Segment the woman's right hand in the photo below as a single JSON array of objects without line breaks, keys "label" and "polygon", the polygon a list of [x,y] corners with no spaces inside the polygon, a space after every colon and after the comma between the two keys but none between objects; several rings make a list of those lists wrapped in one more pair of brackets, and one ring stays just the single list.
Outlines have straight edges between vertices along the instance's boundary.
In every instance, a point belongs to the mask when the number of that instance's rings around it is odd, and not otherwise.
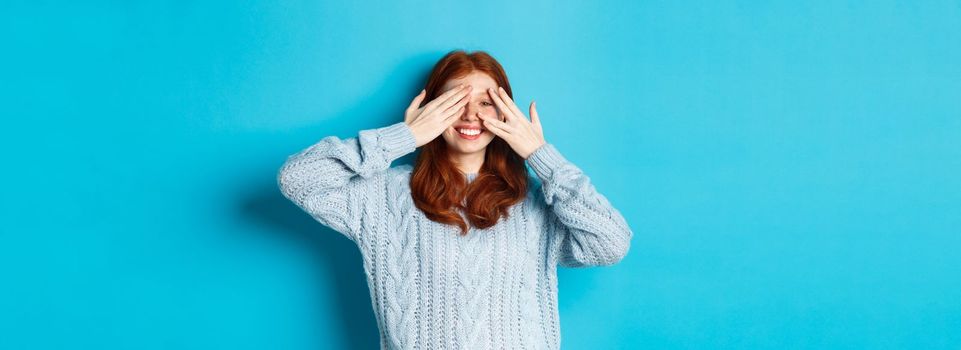
[{"label": "woman's right hand", "polygon": [[426,93],[423,89],[413,100],[405,112],[405,122],[410,128],[416,139],[416,147],[419,147],[431,141],[441,134],[457,120],[463,108],[470,99],[469,97],[473,86],[461,84],[447,91],[422,107],[418,107],[425,97]]}]

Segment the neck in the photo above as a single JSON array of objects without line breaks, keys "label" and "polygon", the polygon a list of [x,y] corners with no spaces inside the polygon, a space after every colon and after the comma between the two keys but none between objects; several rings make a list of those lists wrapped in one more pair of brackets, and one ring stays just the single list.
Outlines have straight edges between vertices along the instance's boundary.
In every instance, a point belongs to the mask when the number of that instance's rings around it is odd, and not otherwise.
[{"label": "neck", "polygon": [[478,173],[484,161],[486,148],[483,150],[472,153],[450,153],[451,159],[459,170],[465,174]]}]

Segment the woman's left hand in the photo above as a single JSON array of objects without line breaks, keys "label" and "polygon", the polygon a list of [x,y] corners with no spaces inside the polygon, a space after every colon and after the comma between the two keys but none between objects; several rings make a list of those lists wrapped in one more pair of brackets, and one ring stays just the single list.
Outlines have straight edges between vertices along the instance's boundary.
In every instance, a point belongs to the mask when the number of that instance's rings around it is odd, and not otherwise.
[{"label": "woman's left hand", "polygon": [[498,87],[496,91],[491,87],[487,91],[504,117],[504,121],[491,117],[479,114],[484,123],[484,127],[505,140],[513,150],[525,159],[538,148],[546,143],[534,100],[530,105],[530,120],[522,113],[503,88]]}]

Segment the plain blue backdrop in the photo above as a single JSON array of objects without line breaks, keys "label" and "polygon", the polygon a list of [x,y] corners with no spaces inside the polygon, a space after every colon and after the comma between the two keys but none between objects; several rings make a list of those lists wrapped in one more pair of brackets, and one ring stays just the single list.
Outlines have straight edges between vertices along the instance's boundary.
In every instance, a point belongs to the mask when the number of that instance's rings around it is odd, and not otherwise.
[{"label": "plain blue backdrop", "polygon": [[451,49],[487,50],[504,64],[521,108],[536,99],[548,141],[588,174],[597,188],[624,214],[635,233],[628,257],[612,268],[560,269],[560,307],[564,349],[961,349],[961,5],[958,1],[673,2],[343,2],[251,1],[5,1],[0,11],[0,139],[3,155],[0,249],[0,349],[376,349],[377,332],[358,251],[346,238],[312,220],[280,195],[274,178],[285,157],[329,135],[347,136],[402,120],[403,110],[422,86],[433,63]]}]

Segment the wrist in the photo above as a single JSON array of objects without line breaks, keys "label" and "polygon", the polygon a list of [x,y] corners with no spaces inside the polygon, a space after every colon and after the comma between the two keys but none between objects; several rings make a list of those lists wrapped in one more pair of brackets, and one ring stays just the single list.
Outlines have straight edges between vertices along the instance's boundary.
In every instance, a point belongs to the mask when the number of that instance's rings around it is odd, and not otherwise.
[{"label": "wrist", "polygon": [[421,133],[419,129],[416,125],[407,124],[409,129],[415,140],[415,147],[419,147],[423,145],[425,142],[423,142],[421,137]]},{"label": "wrist", "polygon": [[535,149],[527,159],[527,163],[542,180],[547,180],[551,178],[555,170],[568,162],[568,160],[562,155],[560,153],[553,144],[546,143]]},{"label": "wrist", "polygon": [[543,147],[548,143],[544,142],[541,142],[532,148],[532,150],[523,158],[526,160],[530,158],[534,153]]}]

